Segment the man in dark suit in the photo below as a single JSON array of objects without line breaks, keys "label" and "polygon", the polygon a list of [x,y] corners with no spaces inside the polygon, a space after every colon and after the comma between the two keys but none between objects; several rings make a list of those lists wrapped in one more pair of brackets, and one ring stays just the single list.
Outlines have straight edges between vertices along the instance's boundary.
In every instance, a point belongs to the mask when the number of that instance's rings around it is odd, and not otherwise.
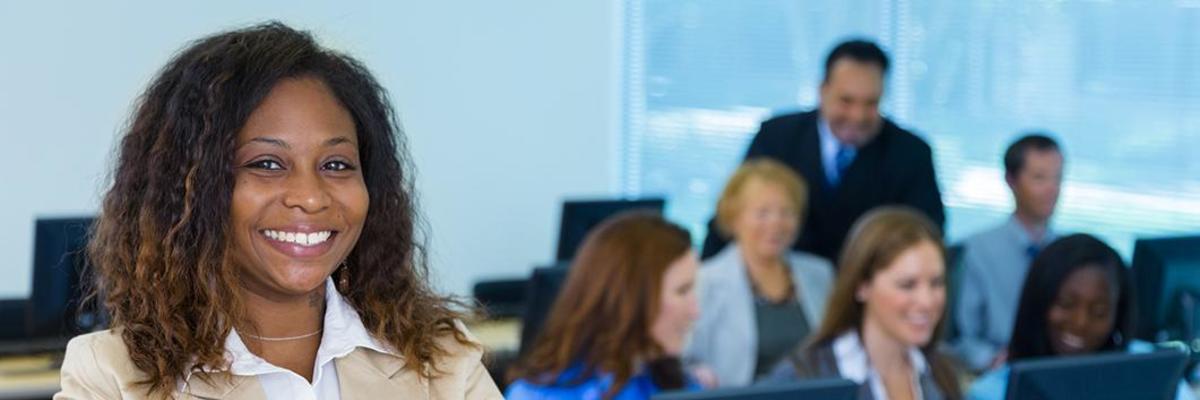
[{"label": "man in dark suit", "polygon": [[[810,189],[810,196],[800,235],[793,247],[836,261],[851,225],[868,210],[881,205],[894,204],[908,205],[923,212],[940,227],[944,225],[944,209],[934,172],[930,146],[921,139],[881,116],[878,110],[889,61],[881,49],[871,42],[854,40],[842,43],[833,49],[826,60],[824,79],[820,89],[820,104],[818,110],[775,117],[764,122],[749,147],[745,158],[768,157],[781,161],[803,176]],[[702,254],[706,258],[717,253],[728,241],[710,223]]]}]

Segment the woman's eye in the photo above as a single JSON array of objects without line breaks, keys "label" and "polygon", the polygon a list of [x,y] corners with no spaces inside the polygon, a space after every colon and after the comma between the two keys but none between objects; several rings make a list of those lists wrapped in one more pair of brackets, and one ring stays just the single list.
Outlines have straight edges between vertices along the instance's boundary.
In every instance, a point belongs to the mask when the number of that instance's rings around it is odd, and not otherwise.
[{"label": "woman's eye", "polygon": [[269,159],[265,159],[252,162],[246,166],[250,168],[269,170],[282,170],[283,168],[282,164],[277,161]]},{"label": "woman's eye", "polygon": [[355,170],[354,166],[346,162],[342,161],[332,161],[325,163],[324,169],[332,171],[340,171]]}]

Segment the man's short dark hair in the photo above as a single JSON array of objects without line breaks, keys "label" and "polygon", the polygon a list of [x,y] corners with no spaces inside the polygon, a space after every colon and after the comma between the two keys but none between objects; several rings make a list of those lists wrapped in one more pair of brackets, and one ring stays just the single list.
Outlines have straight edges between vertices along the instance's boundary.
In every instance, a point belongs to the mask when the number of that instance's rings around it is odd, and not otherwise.
[{"label": "man's short dark hair", "polygon": [[1047,135],[1042,133],[1031,133],[1023,136],[1011,144],[1007,149],[1004,156],[1004,161],[1005,173],[1007,177],[1016,177],[1025,165],[1026,155],[1030,150],[1045,151],[1052,151],[1061,152],[1058,143],[1053,139]]},{"label": "man's short dark hair", "polygon": [[850,59],[857,62],[877,65],[880,69],[882,74],[886,75],[889,65],[889,60],[886,54],[879,46],[870,41],[859,39],[854,39],[843,42],[837,45],[829,54],[826,60],[823,82],[828,82],[832,68],[836,62],[844,58]]}]

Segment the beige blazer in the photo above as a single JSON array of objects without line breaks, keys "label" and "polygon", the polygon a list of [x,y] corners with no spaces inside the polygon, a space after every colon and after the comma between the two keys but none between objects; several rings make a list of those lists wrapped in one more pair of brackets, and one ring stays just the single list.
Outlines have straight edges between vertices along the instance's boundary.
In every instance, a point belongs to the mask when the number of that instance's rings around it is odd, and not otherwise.
[{"label": "beige blazer", "polygon": [[[432,380],[423,378],[411,368],[406,368],[403,358],[362,348],[334,361],[343,400],[372,399],[503,399],[502,395],[481,362],[482,351],[461,344],[448,337],[440,342],[450,350],[452,355],[440,361],[439,365],[444,374]],[[145,378],[145,374],[136,368],[129,357],[127,348],[118,333],[106,330],[76,337],[68,344],[61,371],[61,391],[54,396],[54,400],[81,399],[150,399],[144,387],[134,383]],[[189,377],[184,394],[178,391],[173,396],[183,399],[238,399],[265,400],[266,396],[257,378],[222,373],[209,374],[209,383],[199,373]]]}]

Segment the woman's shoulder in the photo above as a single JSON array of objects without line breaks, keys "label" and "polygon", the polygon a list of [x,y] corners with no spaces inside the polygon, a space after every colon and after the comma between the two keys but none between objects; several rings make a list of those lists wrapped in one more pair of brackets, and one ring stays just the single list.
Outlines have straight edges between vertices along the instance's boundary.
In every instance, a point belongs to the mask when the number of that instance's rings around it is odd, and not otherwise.
[{"label": "woman's shoulder", "polygon": [[104,330],[78,336],[70,340],[67,346],[61,369],[61,394],[69,398],[82,393],[96,395],[105,398],[121,398],[124,389],[132,383],[145,380],[145,374],[137,369],[130,357],[128,349],[119,330]]},{"label": "woman's shoulder", "polygon": [[809,299],[815,299],[811,296],[815,296],[816,305],[821,306],[826,302],[834,283],[834,272],[832,263],[819,256],[803,252],[793,251],[788,253],[788,263],[791,269],[793,279],[798,288],[809,292]]},{"label": "woman's shoulder", "polygon": [[788,254],[788,260],[792,269],[801,273],[832,277],[833,271],[833,264],[829,260],[817,255],[805,252],[792,250]]},{"label": "woman's shoulder", "polygon": [[557,374],[548,374],[535,378],[528,377],[516,380],[508,386],[505,398],[512,400],[541,400],[590,398],[598,398],[607,388],[607,383],[611,380],[601,374],[595,374],[585,379],[580,379],[585,370],[582,366],[577,364]]},{"label": "woman's shoulder", "polygon": [[[579,382],[573,382],[573,377],[580,372],[580,367],[576,366],[565,372],[548,383],[539,383],[524,379],[518,379],[508,386],[505,398],[511,400],[597,399],[602,397],[609,390],[612,380],[611,375],[601,374],[596,374],[589,378]],[[636,399],[644,399],[649,398],[658,392],[648,375],[641,374],[633,376],[613,397],[614,400]]]},{"label": "woman's shoulder", "polygon": [[575,385],[558,385],[540,384],[524,379],[519,379],[508,386],[505,398],[511,400],[543,400],[566,399],[597,398],[605,392],[599,378],[593,378]]},{"label": "woman's shoulder", "polygon": [[442,356],[438,358],[437,363],[452,366],[473,365],[481,362],[484,351],[484,345],[476,336],[471,333],[466,324],[459,320],[454,320],[450,329],[441,330],[434,338],[435,345],[442,350]]},{"label": "woman's shoulder", "polygon": [[132,362],[126,345],[119,329],[107,329],[77,336],[71,339],[68,343],[63,363],[63,368],[80,363],[91,363],[98,367],[106,367],[110,368],[125,365],[132,367]]}]

